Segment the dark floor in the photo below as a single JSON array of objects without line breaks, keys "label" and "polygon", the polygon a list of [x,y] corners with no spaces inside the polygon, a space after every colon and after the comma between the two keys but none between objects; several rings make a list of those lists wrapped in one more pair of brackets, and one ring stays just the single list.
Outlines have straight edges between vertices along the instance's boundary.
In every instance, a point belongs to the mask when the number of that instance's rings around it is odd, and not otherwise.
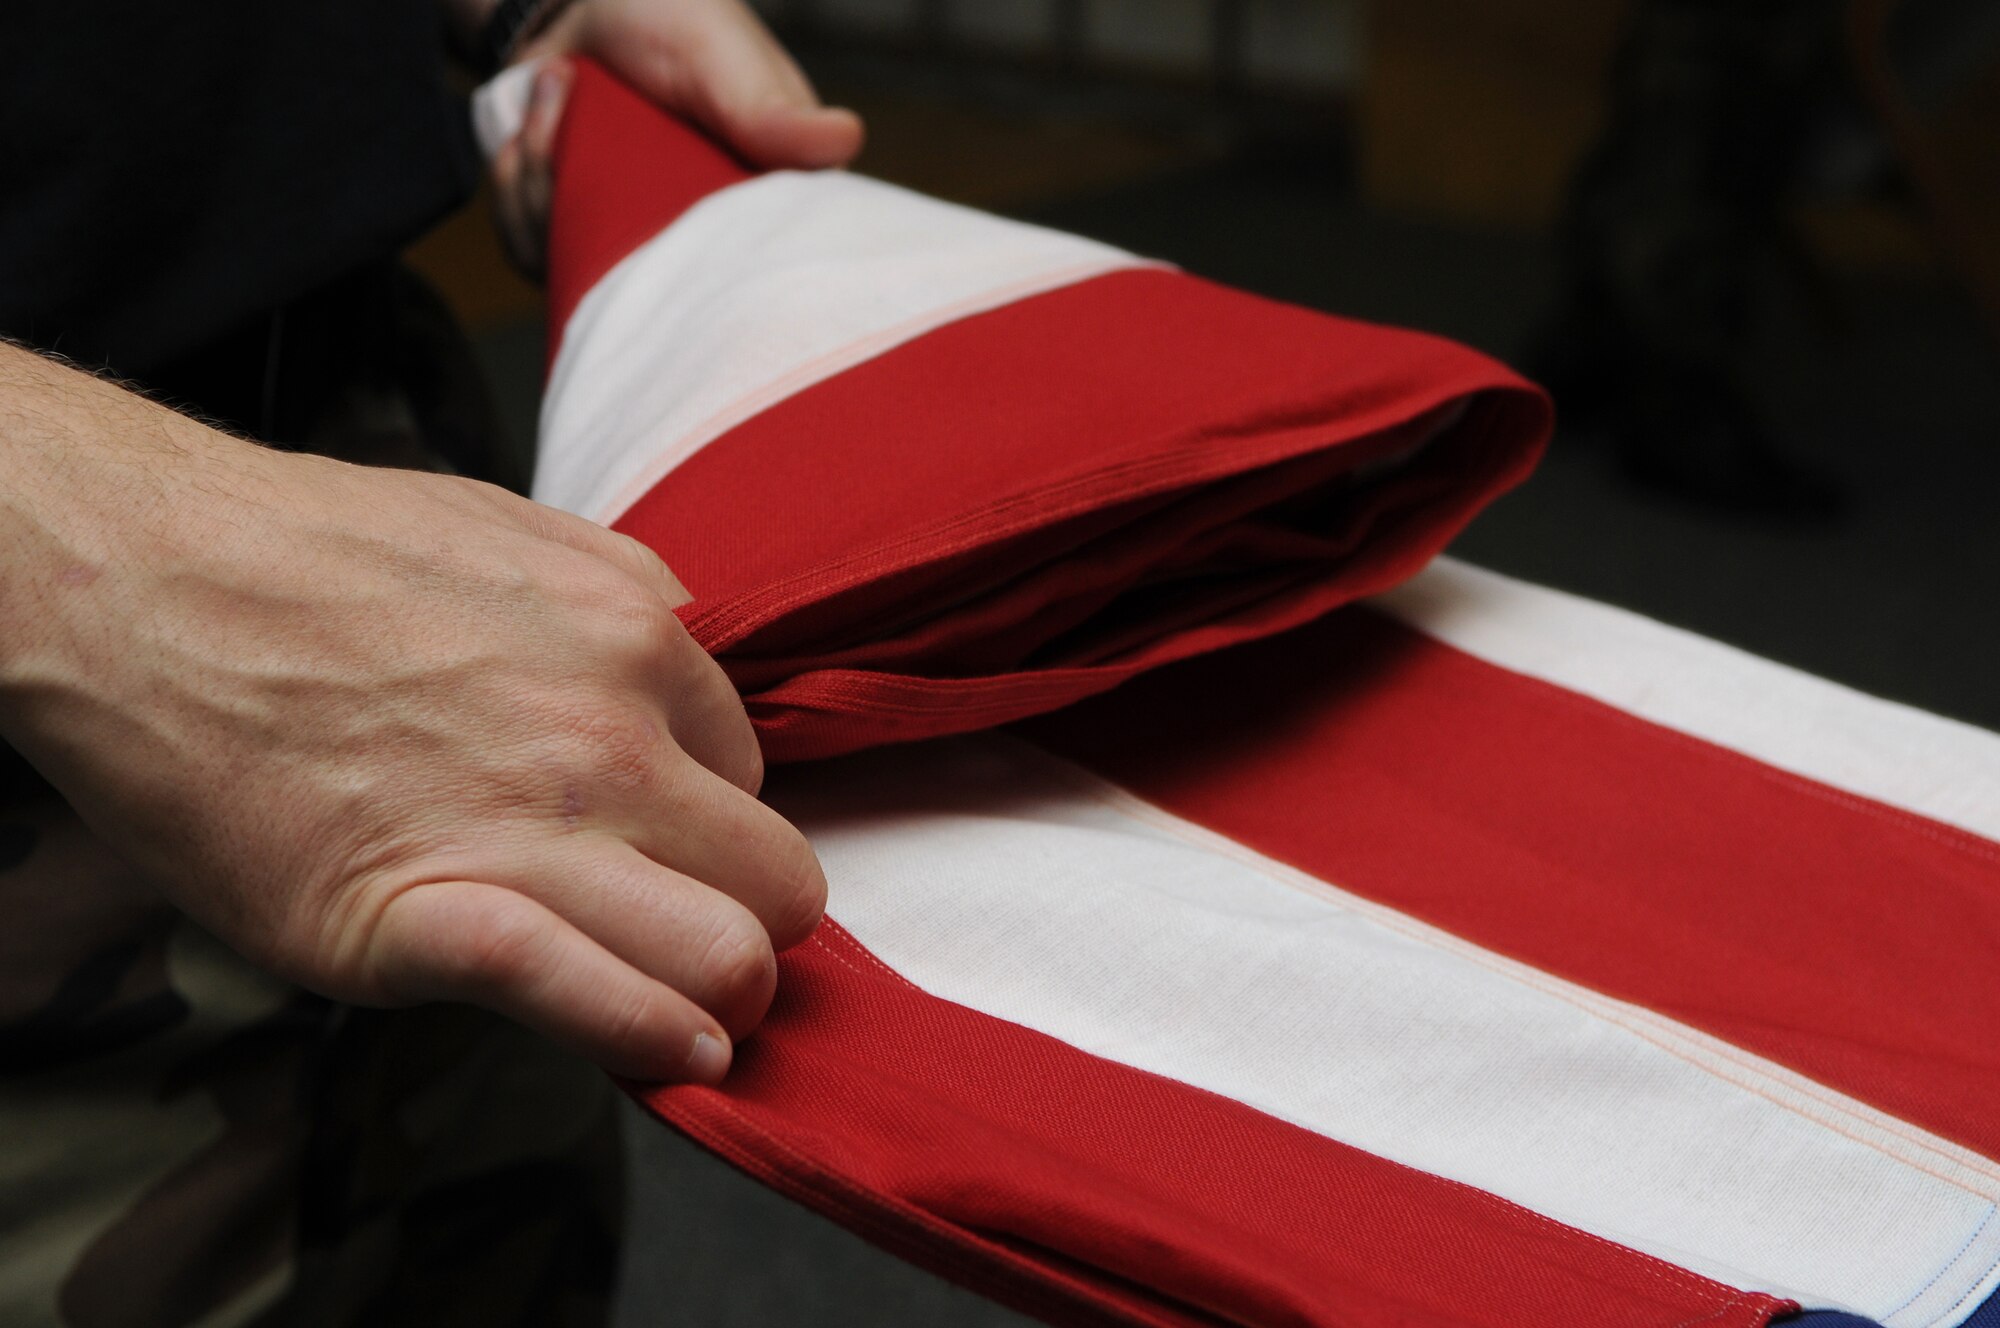
[{"label": "dark floor", "polygon": [[[1453,552],[1487,567],[1614,602],[1884,696],[2000,729],[2000,365],[1966,306],[1933,279],[1846,279],[1834,290],[1842,327],[1808,320],[1787,299],[1774,297],[1754,365],[1757,385],[1788,446],[1841,478],[1857,500],[1849,517],[1825,530],[1785,529],[1704,512],[1630,490],[1589,442],[1561,435],[1540,474],[1478,521]],[[1354,207],[1338,184],[1338,174],[1239,162],[1215,165],[1033,207],[1032,219],[1088,233],[1238,285],[1327,310],[1441,331],[1508,357],[1518,352],[1548,302],[1552,265],[1547,246],[1530,238],[1379,219]],[[632,1325],[995,1325],[1027,1322],[874,1252],[855,1238],[759,1189],[658,1127],[634,1117],[635,1219],[621,1323]],[[531,329],[503,330],[486,339],[525,429],[538,350]]]}]

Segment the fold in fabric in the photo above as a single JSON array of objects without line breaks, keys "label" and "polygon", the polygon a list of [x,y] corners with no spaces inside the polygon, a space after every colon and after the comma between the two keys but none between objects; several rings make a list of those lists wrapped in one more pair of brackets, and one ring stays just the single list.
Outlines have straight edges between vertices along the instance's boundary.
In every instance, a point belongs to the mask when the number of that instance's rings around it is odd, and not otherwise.
[{"label": "fold in fabric", "polygon": [[906,1258],[1052,1321],[1074,1324],[1756,1328],[1801,1307],[1894,1328],[1962,1328],[2000,1315],[2000,1059],[2000,738],[1873,700],[1620,613],[1431,558],[1484,504],[1528,473],[1549,427],[1541,393],[1462,346],[1249,297],[1094,242],[984,215],[843,173],[757,175],[587,65],[576,80],[560,140],[551,257],[552,346],[535,495],[623,530],[659,551],[696,596],[683,618],[737,682],[774,762],[766,795],[812,839],[829,876],[828,922],[781,958],[778,999],[720,1087],[630,1087],[650,1111],[761,1180]]},{"label": "fold in fabric", "polygon": [[[550,273],[558,346],[542,446],[564,454],[594,449],[676,458],[671,471],[540,495],[598,518],[656,548],[697,596],[684,620],[741,689],[771,761],[802,759],[991,726],[1057,708],[1174,660],[1281,631],[1407,579],[1485,504],[1529,472],[1549,431],[1549,408],[1539,391],[1487,357],[1434,337],[1345,320],[1251,296],[1097,245],[932,202],[855,177],[769,176],[757,180],[710,141],[587,65],[576,79],[559,148]],[[713,338],[743,342],[763,365],[721,403],[726,427],[679,418],[677,403],[718,389],[700,356],[675,350]],[[632,440],[571,439],[569,399],[630,401],[636,393],[665,403],[616,423]],[[851,233],[867,260],[831,265],[827,245]],[[624,362],[651,380],[623,390]],[[805,340],[794,362],[769,347]]]}]

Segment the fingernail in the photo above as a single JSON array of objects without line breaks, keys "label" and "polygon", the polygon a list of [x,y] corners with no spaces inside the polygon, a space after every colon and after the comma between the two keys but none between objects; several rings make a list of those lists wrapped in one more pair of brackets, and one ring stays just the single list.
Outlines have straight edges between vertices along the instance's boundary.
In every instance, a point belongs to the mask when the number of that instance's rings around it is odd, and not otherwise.
[{"label": "fingernail", "polygon": [[727,1071],[731,1061],[731,1053],[726,1041],[717,1036],[705,1032],[697,1034],[686,1067],[690,1080],[705,1083],[719,1082]]}]

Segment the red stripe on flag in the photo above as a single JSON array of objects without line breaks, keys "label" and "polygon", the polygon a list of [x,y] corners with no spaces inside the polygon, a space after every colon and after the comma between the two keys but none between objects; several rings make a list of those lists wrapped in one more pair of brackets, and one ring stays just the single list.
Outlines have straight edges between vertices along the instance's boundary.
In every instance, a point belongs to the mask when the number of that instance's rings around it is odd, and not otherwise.
[{"label": "red stripe on flag", "polygon": [[[772,760],[796,759],[1000,723],[1071,701],[1164,662],[1286,628],[1405,578],[1534,462],[1548,425],[1541,394],[1492,361],[1438,338],[1351,322],[1249,296],[1176,273],[1151,270],[1103,276],[950,323],[799,392],[705,446],[616,523],[660,552],[699,597],[685,617],[743,687]],[[722,150],[585,61],[563,119],[552,226],[551,315],[557,329],[612,266],[703,197],[749,174]],[[1461,409],[1414,463],[1344,489],[1342,476],[1409,441]]]},{"label": "red stripe on flag", "polygon": [[1955,829],[1803,779],[1540,681],[1500,669],[1361,608],[1275,642],[1183,665],[1027,728],[1036,740],[1161,807],[1328,881],[1562,977],[1682,1021],[1995,1159],[2000,1147],[2000,847]]},{"label": "red stripe on flag", "polygon": [[740,1047],[725,1090],[679,1087],[640,1092],[650,1109],[754,1176],[904,1257],[1024,1310],[1060,1323],[1341,1325],[1345,1328],[1545,1324],[1752,1327],[1793,1306],[1767,1295],[1744,1293],[1544,1218],[1478,1190],[1403,1167],[1266,1116],[1239,1103],[1103,1059],[918,991],[831,923],[783,959],[778,999],[762,1029]]},{"label": "red stripe on flag", "polygon": [[699,130],[664,113],[592,61],[579,59],[556,142],[547,281],[551,358],[559,346],[561,333],[580,300],[612,267],[706,195],[751,176],[751,171]]},{"label": "red stripe on flag", "polygon": [[[1493,496],[1521,479],[1538,456],[1548,417],[1540,394],[1486,357],[1435,337],[1366,325],[1260,299],[1178,273],[1149,269],[1106,275],[954,322],[795,394],[706,446],[620,518],[615,527],[656,548],[697,596],[688,625],[745,690],[773,760],[795,759],[1003,722],[1087,695],[1162,662],[1283,629],[1412,575]],[[1435,428],[1441,435],[1403,470],[1342,489],[1340,477]]]}]

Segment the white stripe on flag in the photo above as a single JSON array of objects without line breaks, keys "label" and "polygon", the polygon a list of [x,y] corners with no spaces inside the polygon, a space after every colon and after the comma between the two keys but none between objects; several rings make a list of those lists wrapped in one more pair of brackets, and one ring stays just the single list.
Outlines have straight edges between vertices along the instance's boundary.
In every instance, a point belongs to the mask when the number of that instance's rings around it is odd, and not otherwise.
[{"label": "white stripe on flag", "polygon": [[1434,1174],[1465,1182],[1582,1229],[1732,1284],[1883,1318],[1895,1328],[1939,1326],[2000,1259],[1999,1166],[1693,1029],[1530,968],[1298,872],[1151,806],[1015,740],[988,736],[901,748],[777,773],[772,801],[810,834],[832,883],[828,912],[885,962],[930,994],[1050,1035],[1090,1053],[1226,1096],[1294,1124]]},{"label": "white stripe on flag", "polygon": [[776,172],[719,190],[625,258],[585,296],[568,322],[545,393],[535,498],[609,524],[701,446],[788,396],[948,322],[1113,270],[1148,264],[1109,246],[934,200],[880,182],[839,172]]},{"label": "white stripe on flag", "polygon": [[1959,827],[1983,838],[2000,840],[2000,735],[1865,694],[1627,611],[1441,558],[1421,575],[1370,603],[1435,639],[1500,667],[1546,681],[1807,778]]}]

